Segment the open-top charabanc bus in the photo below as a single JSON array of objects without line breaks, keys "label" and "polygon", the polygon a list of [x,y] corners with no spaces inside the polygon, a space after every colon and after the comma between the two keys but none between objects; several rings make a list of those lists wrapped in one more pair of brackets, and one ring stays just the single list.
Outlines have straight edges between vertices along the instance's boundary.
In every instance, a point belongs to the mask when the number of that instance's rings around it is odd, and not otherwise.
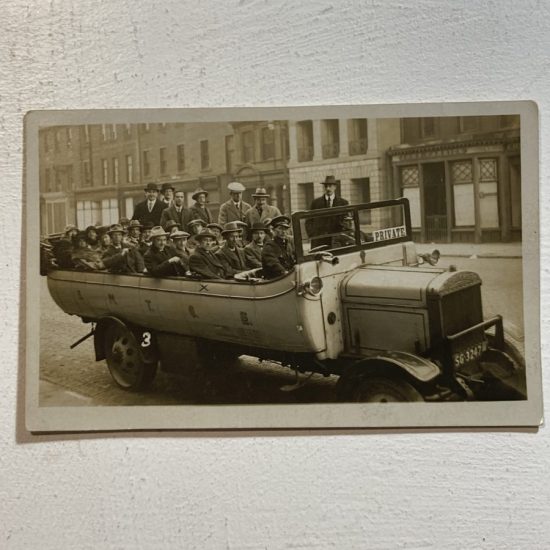
[{"label": "open-top charabanc bus", "polygon": [[[190,277],[157,278],[146,275],[120,275],[107,272],[58,269],[52,266],[47,270],[49,291],[60,309],[91,324],[97,362],[105,359],[115,382],[128,390],[142,390],[149,385],[176,342],[192,346],[199,342],[203,360],[223,366],[242,354],[278,362],[301,373],[312,372],[339,376],[337,387],[340,400],[358,402],[489,400],[526,399],[526,394],[506,382],[524,369],[522,356],[505,340],[502,317],[483,318],[480,279],[475,272],[435,267],[437,255],[419,255],[412,240],[409,205],[405,198],[322,210],[295,212],[291,217],[297,263],[290,273],[266,281],[260,269],[239,274],[232,280],[201,280]],[[182,369],[189,367],[183,354],[179,362]]]}]

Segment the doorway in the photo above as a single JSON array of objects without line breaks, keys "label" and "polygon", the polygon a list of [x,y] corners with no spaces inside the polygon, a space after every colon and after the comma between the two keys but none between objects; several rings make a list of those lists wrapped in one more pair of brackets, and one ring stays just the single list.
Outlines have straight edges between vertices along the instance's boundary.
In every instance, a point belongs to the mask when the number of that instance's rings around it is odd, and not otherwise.
[{"label": "doorway", "polygon": [[446,242],[448,238],[447,234],[448,228],[446,187],[445,180],[445,165],[442,161],[435,163],[426,163],[422,165],[423,185],[424,216],[426,241]]}]

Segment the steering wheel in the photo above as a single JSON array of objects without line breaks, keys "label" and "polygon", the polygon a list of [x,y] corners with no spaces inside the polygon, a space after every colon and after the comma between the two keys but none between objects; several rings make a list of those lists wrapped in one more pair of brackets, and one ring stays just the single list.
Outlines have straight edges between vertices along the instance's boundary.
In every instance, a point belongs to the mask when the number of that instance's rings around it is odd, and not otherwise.
[{"label": "steering wheel", "polygon": [[318,252],[326,249],[330,247],[326,244],[322,244],[324,245],[320,245],[309,250],[309,254],[316,252]]}]

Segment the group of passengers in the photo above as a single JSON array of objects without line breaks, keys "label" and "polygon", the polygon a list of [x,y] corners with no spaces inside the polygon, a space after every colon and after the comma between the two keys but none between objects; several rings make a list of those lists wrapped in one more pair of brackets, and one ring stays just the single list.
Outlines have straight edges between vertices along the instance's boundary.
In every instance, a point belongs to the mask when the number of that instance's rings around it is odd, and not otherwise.
[{"label": "group of passengers", "polygon": [[199,189],[193,195],[196,204],[191,208],[184,207],[184,192],[174,190],[170,185],[163,186],[161,199],[157,187],[150,183],[145,189],[146,199],[137,205],[131,220],[123,218],[116,224],[106,227],[89,226],[82,232],[73,225],[67,226],[61,238],[53,242],[53,256],[58,267],[91,270],[106,270],[112,273],[125,274],[144,273],[156,277],[174,276],[213,279],[232,279],[237,274],[261,268],[263,277],[272,278],[285,274],[292,269],[296,261],[293,243],[289,237],[290,219],[273,206],[267,204],[268,193],[259,187],[253,195],[255,205],[250,205],[241,200],[244,187],[239,181],[228,184],[230,199],[220,207],[218,223],[212,222],[212,217],[206,205],[207,190]]}]

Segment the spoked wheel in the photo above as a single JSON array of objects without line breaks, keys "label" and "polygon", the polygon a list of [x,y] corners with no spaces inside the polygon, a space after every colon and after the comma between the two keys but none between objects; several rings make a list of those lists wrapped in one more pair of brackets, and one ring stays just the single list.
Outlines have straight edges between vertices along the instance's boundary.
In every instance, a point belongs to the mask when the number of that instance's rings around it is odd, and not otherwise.
[{"label": "spoked wheel", "polygon": [[379,403],[394,402],[420,402],[424,401],[422,395],[412,385],[405,381],[398,378],[391,378],[379,376],[364,376],[359,379],[359,382],[352,394],[352,401],[357,402]]},{"label": "spoked wheel", "polygon": [[132,331],[123,325],[113,324],[108,329],[105,340],[105,355],[107,364],[112,377],[119,387],[132,391],[138,391],[143,390],[149,387],[155,376],[157,368],[157,361],[148,362],[144,360],[140,351],[138,343]]}]

